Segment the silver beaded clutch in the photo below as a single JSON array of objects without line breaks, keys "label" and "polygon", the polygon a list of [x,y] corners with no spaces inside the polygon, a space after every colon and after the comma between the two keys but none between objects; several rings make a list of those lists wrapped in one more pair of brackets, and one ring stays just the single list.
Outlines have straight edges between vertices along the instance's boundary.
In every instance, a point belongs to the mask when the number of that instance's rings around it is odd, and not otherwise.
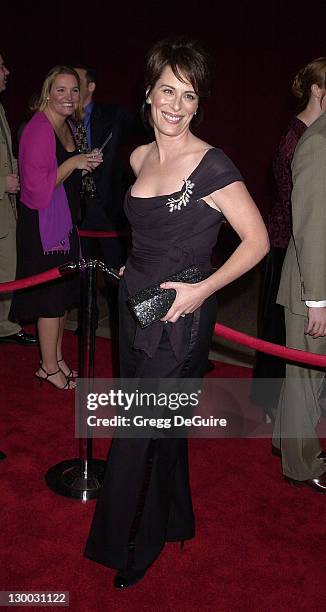
[{"label": "silver beaded clutch", "polygon": [[132,296],[128,297],[128,304],[134,316],[141,328],[144,328],[155,322],[160,320],[167,313],[173,302],[176,296],[176,291],[173,289],[164,289],[160,287],[160,284],[167,281],[189,283],[193,284],[201,281],[206,278],[196,266],[191,266],[177,273],[158,284],[152,287],[143,289]]}]

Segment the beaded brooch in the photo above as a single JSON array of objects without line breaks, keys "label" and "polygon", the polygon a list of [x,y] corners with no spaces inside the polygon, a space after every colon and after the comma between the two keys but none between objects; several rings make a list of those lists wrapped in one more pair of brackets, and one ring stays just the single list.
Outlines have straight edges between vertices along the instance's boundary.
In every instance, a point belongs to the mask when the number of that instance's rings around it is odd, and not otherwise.
[{"label": "beaded brooch", "polygon": [[187,206],[195,184],[188,179],[184,181],[184,185],[178,198],[169,198],[167,202],[166,201],[166,206],[169,206],[169,213],[177,210],[181,210],[181,206]]}]

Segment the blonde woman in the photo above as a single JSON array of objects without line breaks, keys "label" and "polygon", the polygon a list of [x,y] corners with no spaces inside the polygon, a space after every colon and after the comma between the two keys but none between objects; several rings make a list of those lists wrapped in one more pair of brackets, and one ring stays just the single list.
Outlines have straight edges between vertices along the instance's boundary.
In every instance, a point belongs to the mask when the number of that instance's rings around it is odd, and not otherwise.
[{"label": "blonde woman", "polygon": [[[68,119],[74,114],[80,117],[80,87],[78,74],[71,68],[57,65],[48,74],[44,82],[36,113],[25,127],[20,140],[19,163],[21,182],[21,207],[17,225],[17,243],[18,247],[17,278],[21,278],[44,271],[79,257],[80,250],[76,224],[79,205],[80,180],[82,171],[90,172],[102,162],[102,156],[95,151],[89,154],[78,154]],[[41,361],[35,375],[42,382],[47,382],[59,389],[72,389],[75,385],[73,378],[74,374],[65,360],[62,350],[62,339],[67,311],[78,303],[79,276],[72,276],[16,293],[11,310],[11,318],[27,320],[37,320],[41,357]]]}]

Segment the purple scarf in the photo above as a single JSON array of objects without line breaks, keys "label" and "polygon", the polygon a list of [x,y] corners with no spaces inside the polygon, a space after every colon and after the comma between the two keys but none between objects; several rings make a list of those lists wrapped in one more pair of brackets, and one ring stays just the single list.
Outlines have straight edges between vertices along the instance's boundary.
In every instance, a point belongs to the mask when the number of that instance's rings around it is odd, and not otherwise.
[{"label": "purple scarf", "polygon": [[69,234],[73,227],[71,215],[63,183],[55,187],[57,176],[56,144],[54,131],[51,124],[44,113],[38,111],[26,126],[21,137],[19,149],[19,165],[21,185],[21,201],[30,208],[38,210],[39,218],[39,231],[44,252],[59,251],[70,251]]}]

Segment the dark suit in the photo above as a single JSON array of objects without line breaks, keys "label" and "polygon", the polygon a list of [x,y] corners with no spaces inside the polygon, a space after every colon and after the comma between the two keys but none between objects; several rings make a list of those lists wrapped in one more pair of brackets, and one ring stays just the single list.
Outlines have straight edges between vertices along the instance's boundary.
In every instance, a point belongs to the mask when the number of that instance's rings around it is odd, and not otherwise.
[{"label": "dark suit", "polygon": [[[94,103],[90,118],[91,141],[90,145],[92,149],[101,146],[112,131],[112,137],[103,150],[103,162],[93,173],[97,193],[95,197],[83,196],[81,203],[81,219],[80,228],[86,230],[96,230],[101,231],[126,229],[127,221],[123,212],[123,203],[125,194],[131,181],[120,159],[120,145],[126,142],[137,133],[134,121],[123,108],[115,105],[104,106]],[[98,256],[108,267],[119,268],[125,263],[127,255],[126,238],[81,238],[81,246],[83,257],[88,258],[94,258]],[[117,365],[119,361],[118,352],[118,284],[106,278],[107,290],[107,300],[109,309],[113,356],[114,375],[118,375]]]},{"label": "dark suit", "polygon": [[[87,230],[114,230],[125,228],[127,223],[123,213],[123,204],[124,196],[129,184],[128,175],[119,157],[119,146],[127,140],[129,131],[131,131],[132,123],[131,119],[123,109],[115,105],[103,106],[95,103],[90,117],[91,137],[91,148],[100,147],[112,131],[112,138],[103,150],[103,163],[94,171],[93,176],[98,194],[93,198],[87,196],[83,197],[80,228]],[[100,247],[101,255],[105,263],[112,267],[120,267],[124,262],[126,257],[125,248],[125,242],[120,239],[82,239],[82,250],[85,257],[95,257],[97,247]]]}]

